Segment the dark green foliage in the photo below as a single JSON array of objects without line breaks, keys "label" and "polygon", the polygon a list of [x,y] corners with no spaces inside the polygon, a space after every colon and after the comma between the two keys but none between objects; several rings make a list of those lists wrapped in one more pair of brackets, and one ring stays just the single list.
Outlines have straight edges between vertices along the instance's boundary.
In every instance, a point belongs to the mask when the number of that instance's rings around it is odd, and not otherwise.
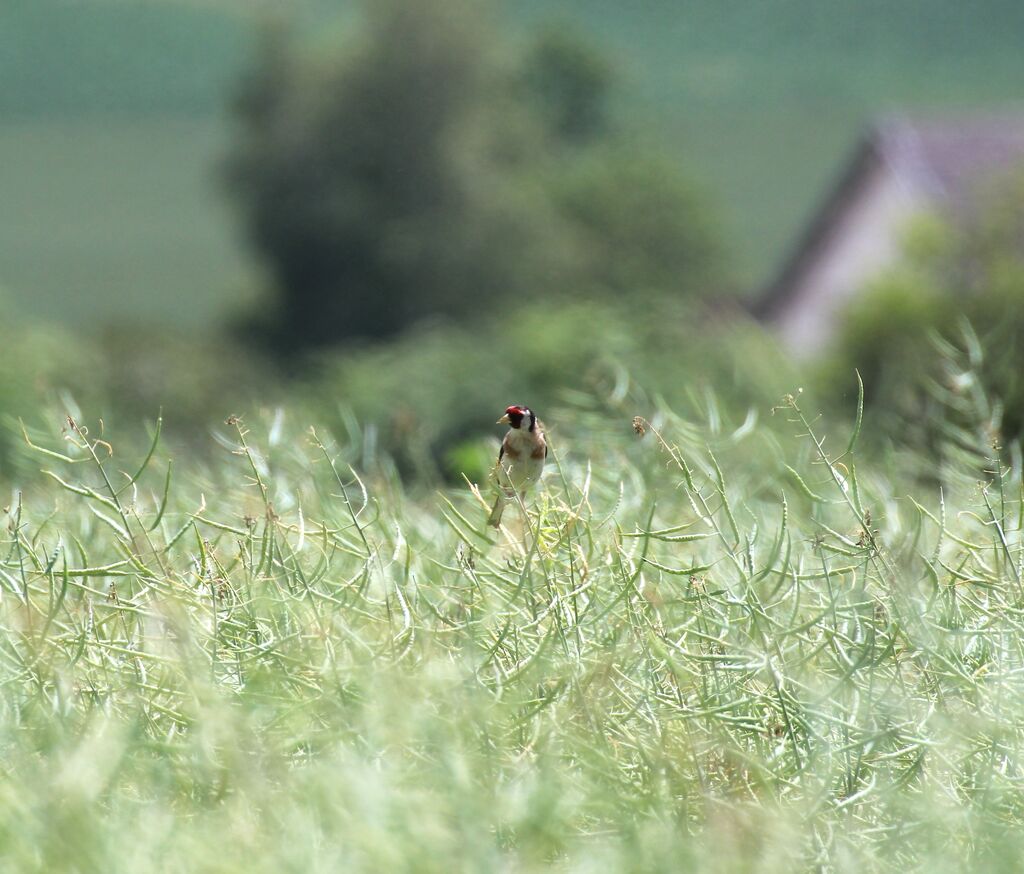
[{"label": "dark green foliage", "polygon": [[230,164],[230,176],[252,243],[265,262],[279,297],[268,334],[288,352],[357,337],[382,337],[437,315],[462,320],[495,308],[512,309],[529,297],[593,292],[598,289],[684,291],[711,275],[716,255],[702,206],[671,163],[649,164],[641,151],[612,148],[605,108],[610,81],[597,56],[574,41],[545,35],[523,62],[509,63],[478,5],[457,0],[391,0],[368,9],[362,36],[317,64],[282,34],[272,35],[236,101],[241,129]]},{"label": "dark green foliage", "polygon": [[579,247],[587,287],[609,289],[626,296],[661,291],[707,298],[721,286],[722,276],[719,267],[723,260],[715,217],[693,184],[679,173],[678,162],[664,154],[618,142],[590,152],[571,164],[556,182],[555,190],[561,212],[573,227]]},{"label": "dark green foliage", "polygon": [[536,263],[527,252],[544,249],[543,217],[527,191],[515,191],[513,174],[525,170],[527,150],[514,128],[517,121],[492,104],[494,70],[482,22],[465,3],[435,2],[423,4],[389,3],[373,8],[365,40],[321,69],[297,61],[296,52],[273,42],[243,92],[238,109],[246,131],[231,162],[232,180],[244,208],[249,233],[281,292],[276,341],[287,347],[323,345],[339,338],[383,336],[430,314],[456,314],[480,297],[524,294],[530,273],[519,265]]},{"label": "dark green foliage", "polygon": [[562,26],[558,27],[549,26],[540,33],[527,58],[523,75],[523,83],[529,94],[540,106],[546,124],[556,137],[571,143],[587,142],[607,134],[610,123],[609,96],[613,80],[613,72],[607,59],[590,44]]}]

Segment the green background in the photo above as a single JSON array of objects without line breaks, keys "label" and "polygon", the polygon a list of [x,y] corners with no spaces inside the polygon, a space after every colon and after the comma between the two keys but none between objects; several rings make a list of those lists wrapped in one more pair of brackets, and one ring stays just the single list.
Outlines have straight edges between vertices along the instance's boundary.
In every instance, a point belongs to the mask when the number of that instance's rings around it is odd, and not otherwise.
[{"label": "green background", "polygon": [[[216,325],[254,294],[253,268],[239,240],[217,173],[228,133],[226,114],[232,83],[247,59],[254,28],[265,9],[235,2],[4,0],[0,13],[0,281],[0,293],[22,313],[87,325],[117,320],[172,321],[190,329]],[[939,0],[879,2],[716,0],[613,2],[606,0],[522,0],[499,8],[507,29],[554,19],[586,31],[609,53],[620,76],[620,100],[630,121],[659,135],[716,203],[726,232],[737,289],[754,294],[841,163],[866,120],[887,111],[957,111],[997,106],[1017,98],[1024,83],[1024,4],[995,0],[965,4]],[[351,7],[348,3],[298,2],[274,6],[312,29]]]}]

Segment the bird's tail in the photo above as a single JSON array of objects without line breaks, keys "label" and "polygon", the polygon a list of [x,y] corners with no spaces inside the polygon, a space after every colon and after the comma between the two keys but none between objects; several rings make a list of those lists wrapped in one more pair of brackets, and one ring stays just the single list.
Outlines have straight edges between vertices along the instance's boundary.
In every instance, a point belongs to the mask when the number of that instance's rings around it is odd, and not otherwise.
[{"label": "bird's tail", "polygon": [[500,525],[506,501],[505,496],[499,492],[487,521],[487,524],[498,529]]}]

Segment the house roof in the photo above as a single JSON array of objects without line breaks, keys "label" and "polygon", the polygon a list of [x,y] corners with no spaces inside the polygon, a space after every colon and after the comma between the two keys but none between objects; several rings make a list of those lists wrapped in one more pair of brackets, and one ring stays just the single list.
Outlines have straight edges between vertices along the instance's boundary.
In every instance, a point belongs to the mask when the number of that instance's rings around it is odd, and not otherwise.
[{"label": "house roof", "polygon": [[757,315],[770,318],[783,308],[800,277],[829,237],[870,172],[884,166],[894,180],[927,205],[964,217],[984,184],[1024,163],[1024,111],[1015,113],[924,119],[898,115],[883,117],[869,127],[858,143],[833,186],[760,298],[756,307]]},{"label": "house roof", "polygon": [[894,172],[912,182],[919,190],[932,198],[949,200],[957,207],[965,205],[977,192],[977,187],[1024,161],[1024,113],[937,120],[918,120],[896,117],[881,121],[875,126],[873,137],[882,158]]}]

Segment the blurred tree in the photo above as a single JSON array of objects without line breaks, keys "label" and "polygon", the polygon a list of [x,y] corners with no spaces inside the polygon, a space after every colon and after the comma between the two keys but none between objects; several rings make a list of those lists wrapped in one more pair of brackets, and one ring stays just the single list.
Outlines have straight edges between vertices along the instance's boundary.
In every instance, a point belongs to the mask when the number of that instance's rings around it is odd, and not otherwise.
[{"label": "blurred tree", "polygon": [[605,56],[566,27],[553,25],[542,29],[526,56],[522,79],[527,93],[539,106],[545,123],[556,138],[572,144],[586,143],[607,135],[611,125],[609,101],[613,79],[612,69]]},{"label": "blurred tree", "polygon": [[602,143],[577,156],[559,174],[550,187],[562,214],[572,229],[582,254],[577,263],[585,289],[603,288],[619,294],[651,294],[660,292],[688,296],[706,296],[721,287],[721,252],[713,215],[702,196],[668,157],[627,142],[614,141]]},{"label": "blurred tree", "polygon": [[[364,31],[345,51],[316,61],[303,54],[282,31],[269,32],[256,65],[243,82],[235,107],[241,128],[229,164],[229,181],[242,207],[250,239],[269,269],[279,303],[269,319],[271,340],[288,351],[352,338],[386,336],[430,316],[464,319],[500,305],[508,311],[529,296],[666,282],[677,288],[683,267],[701,272],[713,258],[707,223],[700,220],[698,202],[667,162],[652,176],[633,152],[608,150],[600,163],[583,159],[613,136],[607,113],[610,72],[595,53],[574,39],[548,31],[515,63],[497,42],[481,4],[466,0],[382,0],[366,7]],[[622,248],[622,262],[608,251]]]}]

